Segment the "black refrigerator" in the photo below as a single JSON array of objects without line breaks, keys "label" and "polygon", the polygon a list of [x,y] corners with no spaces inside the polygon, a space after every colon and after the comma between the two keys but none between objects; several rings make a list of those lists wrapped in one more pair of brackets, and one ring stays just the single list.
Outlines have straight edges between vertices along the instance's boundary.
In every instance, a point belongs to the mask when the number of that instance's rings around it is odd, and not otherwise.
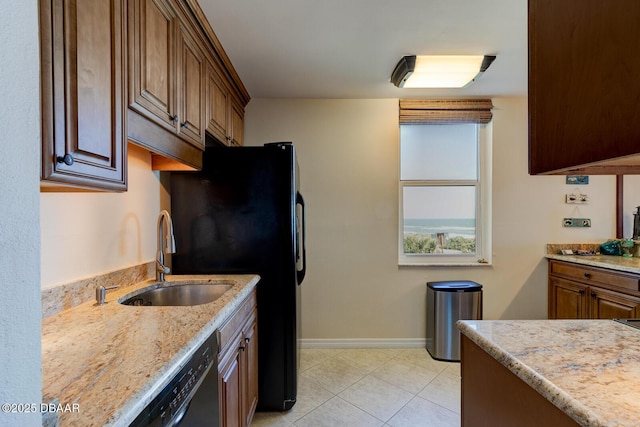
[{"label": "black refrigerator", "polygon": [[304,234],[305,204],[299,189],[299,172],[293,143],[269,143],[259,147],[207,147],[204,154],[202,170],[197,172],[171,172],[171,209],[177,250],[172,259],[173,274],[235,274],[254,273],[262,276],[257,288],[258,322],[258,347],[259,391],[258,411],[281,411],[290,409],[296,402],[299,359],[300,321],[300,288],[306,269]]}]

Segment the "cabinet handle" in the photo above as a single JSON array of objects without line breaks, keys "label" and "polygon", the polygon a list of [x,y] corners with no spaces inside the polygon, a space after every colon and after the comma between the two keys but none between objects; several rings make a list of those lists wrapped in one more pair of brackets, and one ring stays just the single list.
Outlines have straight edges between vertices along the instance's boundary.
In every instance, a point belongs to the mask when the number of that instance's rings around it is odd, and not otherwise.
[{"label": "cabinet handle", "polygon": [[63,163],[69,166],[73,165],[74,161],[73,156],[70,154],[66,154],[63,156],[57,156],[56,159],[57,163]]},{"label": "cabinet handle", "polygon": [[186,128],[188,127],[188,122],[186,121],[181,123],[181,127]]},{"label": "cabinet handle", "polygon": [[243,350],[245,350],[245,346],[244,345],[240,345],[239,350],[245,351]]},{"label": "cabinet handle", "polygon": [[584,277],[587,278],[591,278],[591,274],[589,273],[584,273]]}]

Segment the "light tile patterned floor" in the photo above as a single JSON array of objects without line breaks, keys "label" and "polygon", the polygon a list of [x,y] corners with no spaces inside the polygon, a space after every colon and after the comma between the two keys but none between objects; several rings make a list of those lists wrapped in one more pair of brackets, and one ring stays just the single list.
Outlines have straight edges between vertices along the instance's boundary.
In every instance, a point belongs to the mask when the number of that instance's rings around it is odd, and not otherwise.
[{"label": "light tile patterned floor", "polygon": [[373,427],[380,426],[403,427],[451,427],[460,425],[460,363],[434,361],[425,349],[303,349],[301,353],[300,376],[297,402],[291,410],[285,413],[256,413],[251,427],[282,426],[319,427]]}]

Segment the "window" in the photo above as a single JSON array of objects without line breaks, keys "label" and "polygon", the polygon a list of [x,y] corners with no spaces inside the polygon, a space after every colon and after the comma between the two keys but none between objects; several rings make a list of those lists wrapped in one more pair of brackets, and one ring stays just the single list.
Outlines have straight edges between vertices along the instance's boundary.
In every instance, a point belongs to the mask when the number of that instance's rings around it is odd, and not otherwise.
[{"label": "window", "polygon": [[399,265],[474,265],[490,262],[490,124],[467,123],[431,124],[400,124],[400,218]]}]

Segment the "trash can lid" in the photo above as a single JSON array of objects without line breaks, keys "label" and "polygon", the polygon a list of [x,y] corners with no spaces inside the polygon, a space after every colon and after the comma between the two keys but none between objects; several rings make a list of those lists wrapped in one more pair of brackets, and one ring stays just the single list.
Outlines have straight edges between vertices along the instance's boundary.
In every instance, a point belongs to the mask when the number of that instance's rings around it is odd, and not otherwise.
[{"label": "trash can lid", "polygon": [[434,290],[448,292],[468,292],[479,291],[482,289],[482,285],[472,281],[438,281],[436,282],[428,282],[427,285],[430,288]]}]

